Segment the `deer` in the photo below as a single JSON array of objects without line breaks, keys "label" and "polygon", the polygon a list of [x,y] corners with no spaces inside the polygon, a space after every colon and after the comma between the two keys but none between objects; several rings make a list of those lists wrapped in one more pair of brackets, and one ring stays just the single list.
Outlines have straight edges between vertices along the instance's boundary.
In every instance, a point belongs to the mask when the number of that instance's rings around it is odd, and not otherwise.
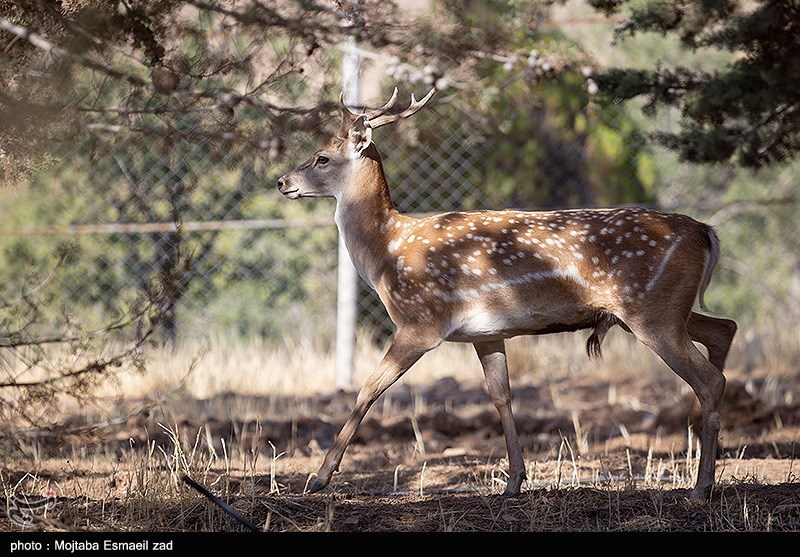
[{"label": "deer", "polygon": [[[388,102],[379,108],[353,111],[339,98],[342,120],[340,130],[299,167],[277,179],[277,190],[288,199],[333,197],[336,203],[334,219],[354,266],[365,283],[376,291],[396,329],[381,362],[360,387],[353,409],[325,455],[308,494],[327,488],[358,428],[373,403],[429,351],[446,342],[472,343],[483,371],[490,400],[499,412],[508,458],[508,477],[503,496],[518,496],[527,477],[524,459],[514,420],[505,341],[516,336],[592,330],[586,346],[589,357],[600,357],[603,338],[614,325],[622,328],[658,355],[695,392],[702,412],[701,451],[697,480],[688,498],[692,501],[709,501],[714,485],[722,400],[726,382],[723,369],[737,326],[735,321],[693,311],[697,299],[701,310],[710,312],[703,299],[720,255],[720,241],[713,228],[686,215],[633,206],[552,210],[475,210],[416,216],[399,212],[393,203],[380,154],[373,141],[373,130],[413,116],[434,96],[435,88],[400,112],[390,113],[397,101],[397,87]],[[694,343],[707,347],[707,357]]]}]

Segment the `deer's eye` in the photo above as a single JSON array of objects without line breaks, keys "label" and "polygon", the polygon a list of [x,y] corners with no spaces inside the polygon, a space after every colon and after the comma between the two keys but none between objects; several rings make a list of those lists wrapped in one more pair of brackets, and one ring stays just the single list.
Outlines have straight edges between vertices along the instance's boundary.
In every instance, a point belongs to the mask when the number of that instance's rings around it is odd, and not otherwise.
[{"label": "deer's eye", "polygon": [[320,165],[324,165],[328,163],[329,162],[329,158],[323,155],[318,155],[317,160],[317,164]]}]

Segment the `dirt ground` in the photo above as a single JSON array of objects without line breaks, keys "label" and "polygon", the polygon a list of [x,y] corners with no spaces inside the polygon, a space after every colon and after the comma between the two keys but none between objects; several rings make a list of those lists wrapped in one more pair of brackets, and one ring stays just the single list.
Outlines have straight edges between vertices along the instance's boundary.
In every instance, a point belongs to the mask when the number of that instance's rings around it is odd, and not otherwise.
[{"label": "dirt ground", "polygon": [[[696,419],[693,395],[682,392],[675,378],[665,377],[662,383],[629,379],[620,381],[562,379],[541,386],[514,380],[515,415],[529,475],[520,497],[502,497],[506,468],[504,440],[499,418],[481,383],[464,383],[448,377],[425,387],[396,386],[373,406],[327,490],[316,494],[303,494],[356,399],[354,390],[312,398],[243,397],[228,393],[206,400],[190,400],[177,393],[170,400],[127,402],[124,420],[93,425],[90,412],[75,417],[69,433],[37,436],[38,461],[6,459],[1,468],[6,495],[52,489],[58,500],[48,512],[31,511],[33,529],[53,531],[244,531],[249,528],[179,479],[186,473],[222,499],[258,530],[305,532],[332,531],[344,532],[647,531],[800,531],[800,485],[794,461],[800,453],[800,404],[768,403],[764,384],[729,381],[722,413],[721,447],[717,469],[718,482],[709,504],[688,502],[696,456],[696,440],[686,425]],[[7,517],[0,519],[0,530],[14,532],[25,528]]]}]

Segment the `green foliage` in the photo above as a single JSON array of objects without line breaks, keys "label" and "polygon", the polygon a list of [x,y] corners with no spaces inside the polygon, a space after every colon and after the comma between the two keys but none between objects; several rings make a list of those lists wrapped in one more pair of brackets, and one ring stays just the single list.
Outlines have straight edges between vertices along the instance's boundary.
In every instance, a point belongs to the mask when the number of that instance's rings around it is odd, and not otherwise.
[{"label": "green foliage", "polygon": [[[61,293],[62,305],[89,327],[104,323],[109,316],[120,315],[130,300],[156,286],[161,290],[163,333],[173,339],[180,324],[212,322],[252,334],[274,335],[288,324],[280,321],[305,297],[321,303],[331,299],[328,276],[334,259],[328,256],[337,239],[334,226],[289,231],[190,230],[184,224],[211,221],[281,218],[291,213],[301,219],[331,204],[308,204],[285,210],[272,186],[286,165],[280,162],[281,148],[294,139],[280,135],[294,129],[315,130],[303,111],[279,110],[255,96],[260,88],[269,89],[291,108],[310,95],[323,95],[332,81],[326,69],[339,66],[340,54],[317,57],[321,78],[309,85],[294,65],[297,37],[316,27],[299,28],[292,21],[301,17],[301,1],[279,17],[272,6],[253,6],[233,32],[219,26],[221,18],[215,7],[177,15],[188,2],[178,0],[166,2],[82,3],[71,14],[52,11],[50,20],[21,6],[26,17],[17,22],[50,30],[49,37],[64,53],[46,67],[60,79],[27,79],[8,97],[0,96],[0,112],[13,108],[31,92],[46,90],[49,109],[75,126],[63,128],[42,125],[35,134],[56,157],[47,166],[38,164],[18,192],[0,188],[2,206],[14,215],[1,223],[4,230],[41,229],[54,224],[63,227],[45,235],[0,236],[0,277],[22,276],[28,268],[43,268],[67,225],[120,224],[119,230],[70,235],[70,259],[52,280],[52,291]],[[35,63],[36,49],[22,39],[12,51],[12,64],[0,64],[3,75],[43,75],[20,70]],[[305,258],[290,247],[302,242],[327,254],[321,258],[312,250]],[[127,225],[156,225],[161,228],[130,233],[122,229]],[[293,310],[311,323],[317,305],[309,302],[307,310]],[[242,102],[232,90],[254,92],[248,102]],[[26,119],[27,128],[13,127],[15,141],[32,124]],[[20,176],[17,161],[10,171]],[[34,150],[22,145],[22,155]]]},{"label": "green foliage", "polygon": [[619,31],[618,36],[655,32],[676,36],[684,46],[691,48],[711,48],[732,53],[731,59],[721,70],[712,72],[678,65],[672,68],[656,67],[649,69],[610,68],[597,78],[606,100],[624,100],[642,96],[646,98],[645,109],[652,114],[658,107],[677,107],[683,115],[679,131],[660,131],[655,136],[661,143],[680,154],[681,159],[692,162],[734,162],[745,167],[757,168],[792,159],[800,149],[800,43],[796,40],[800,6],[792,0],[764,0],[754,4],[729,0],[684,0],[680,2],[665,2],[660,0],[616,1],[593,0],[590,4],[608,13],[625,13],[626,21]]},{"label": "green foliage", "polygon": [[[438,108],[435,114],[421,113],[415,116],[414,146],[406,161],[387,160],[387,175],[400,185],[396,196],[405,210],[422,211],[501,207],[542,208],[612,205],[653,201],[657,172],[638,126],[620,105],[596,105],[587,90],[585,77],[573,63],[587,57],[580,46],[556,30],[539,31],[537,21],[548,14],[548,3],[475,0],[468,2],[440,2],[454,29],[464,29],[464,42],[473,41],[486,51],[501,43],[509,61],[504,64],[487,57],[476,65],[470,92],[460,97],[456,109]],[[421,173],[441,194],[433,193],[421,204],[405,204],[404,184],[416,185]],[[517,62],[540,51],[553,53],[552,64],[560,68],[543,71],[545,76],[530,71],[531,63]],[[454,176],[440,166],[467,164],[473,169],[469,176]],[[448,195],[455,189],[459,196]]]},{"label": "green foliage", "polygon": [[[55,222],[81,224],[89,222],[178,225],[178,231],[82,234],[70,241],[69,258],[53,279],[53,290],[61,292],[63,300],[69,300],[69,310],[89,326],[98,326],[111,316],[121,314],[127,304],[166,276],[175,277],[175,291],[166,293],[175,297],[180,323],[213,322],[219,326],[253,334],[275,335],[285,327],[285,315],[305,316],[310,323],[322,304],[332,305],[336,288],[330,289],[330,278],[335,261],[336,232],[333,226],[302,229],[251,231],[180,231],[180,225],[193,222],[291,217],[301,219],[309,215],[330,216],[331,203],[291,204],[279,198],[272,187],[278,175],[276,170],[257,175],[252,160],[213,161],[198,143],[175,142],[166,154],[138,141],[109,145],[89,160],[69,157],[38,177],[19,193],[0,189],[0,203],[16,213],[14,220],[28,228],[43,228]],[[54,235],[34,236],[0,236],[0,276],[5,282],[31,268],[43,267],[52,257]],[[301,300],[313,300],[300,310]],[[305,247],[301,254],[295,249],[299,244]]]}]

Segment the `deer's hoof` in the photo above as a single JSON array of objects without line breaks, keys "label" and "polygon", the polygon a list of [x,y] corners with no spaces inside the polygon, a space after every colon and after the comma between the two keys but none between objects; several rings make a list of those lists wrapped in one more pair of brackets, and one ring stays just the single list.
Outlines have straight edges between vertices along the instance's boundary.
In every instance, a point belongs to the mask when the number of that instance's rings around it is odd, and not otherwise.
[{"label": "deer's hoof", "polygon": [[713,485],[708,485],[704,486],[697,486],[690,492],[689,500],[695,503],[706,503],[710,500],[711,496],[712,489]]},{"label": "deer's hoof", "polygon": [[327,486],[327,482],[322,481],[318,479],[314,481],[314,482],[307,491],[308,494],[316,493],[322,490]]},{"label": "deer's hoof", "polygon": [[521,495],[521,489],[522,485],[526,478],[526,474],[523,472],[515,476],[514,476],[507,482],[505,491],[503,493],[503,497],[513,497]]}]

